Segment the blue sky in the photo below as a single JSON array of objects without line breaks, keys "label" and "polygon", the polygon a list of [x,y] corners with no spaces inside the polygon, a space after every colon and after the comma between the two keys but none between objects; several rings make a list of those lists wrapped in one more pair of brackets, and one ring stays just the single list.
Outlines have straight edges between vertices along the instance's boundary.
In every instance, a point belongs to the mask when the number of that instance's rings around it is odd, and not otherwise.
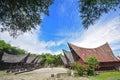
[{"label": "blue sky", "polygon": [[103,16],[98,20],[97,20],[95,24],[90,26],[88,30],[83,29],[83,27],[81,23],[80,13],[79,12],[77,0],[55,0],[54,4],[50,6],[49,10],[50,16],[42,15],[42,18],[43,20],[41,25],[37,26],[37,30],[32,30],[32,34],[29,32],[19,36],[17,39],[13,39],[13,38],[9,36],[8,32],[0,33],[0,39],[4,40],[12,45],[26,50],[29,52],[40,54],[41,53],[48,53],[57,54],[62,52],[62,49],[70,50],[69,49],[67,45],[67,42],[69,42],[78,46],[89,48],[92,48],[100,46],[107,42],[111,45],[110,46],[116,55],[120,55],[120,14],[118,10],[115,12],[116,11],[111,11],[111,12],[107,14],[103,14]]}]

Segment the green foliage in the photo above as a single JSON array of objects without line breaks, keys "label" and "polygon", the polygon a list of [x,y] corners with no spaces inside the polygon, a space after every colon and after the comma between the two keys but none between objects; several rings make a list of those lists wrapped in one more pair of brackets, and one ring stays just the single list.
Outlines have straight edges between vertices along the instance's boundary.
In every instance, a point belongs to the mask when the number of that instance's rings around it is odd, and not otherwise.
[{"label": "green foliage", "polygon": [[87,57],[86,65],[87,63],[86,69],[87,75],[94,75],[95,71],[96,66],[97,68],[98,63],[97,59],[94,57],[89,57],[88,59]]},{"label": "green foliage", "polygon": [[85,73],[86,71],[87,75],[91,76],[94,75],[95,69],[89,66],[86,66],[85,69]]},{"label": "green foliage", "polygon": [[37,54],[31,53],[30,52],[30,56],[37,56]]},{"label": "green foliage", "polygon": [[82,25],[83,23],[84,28],[89,28],[87,27],[95,23],[95,21],[99,19],[102,15],[103,13],[107,13],[111,10],[116,10],[117,7],[120,6],[120,1],[118,0],[79,0],[79,7],[81,15],[82,21]]},{"label": "green foliage", "polygon": [[0,0],[0,21],[3,27],[2,26],[1,31],[9,31],[10,35],[14,37],[16,37],[16,36],[25,32],[30,31],[33,29],[36,29],[36,26],[40,24],[41,22],[41,15],[44,14],[49,15],[49,11],[48,10],[49,6],[53,3],[53,0]]},{"label": "green foliage", "polygon": [[53,60],[54,66],[57,66],[62,65],[62,61],[60,57],[62,55],[60,54],[56,55],[54,55],[54,62]]},{"label": "green foliage", "polygon": [[72,69],[76,71],[78,71],[76,72],[80,75],[78,76],[87,75],[85,74],[86,72],[88,76],[89,75],[91,75],[89,76],[94,75],[95,69],[97,67],[98,63],[97,59],[94,57],[89,57],[88,59],[87,57],[86,66],[83,67],[79,62],[75,62],[71,64]]},{"label": "green foliage", "polygon": [[42,66],[48,65],[47,66],[49,65],[52,66],[57,66],[62,65],[62,62],[60,58],[60,55],[56,55],[48,54],[42,54],[38,56],[43,59],[42,60],[40,63]]},{"label": "green foliage", "polygon": [[92,57],[88,57],[86,61],[86,64],[91,67],[96,68],[98,65],[98,60],[94,57],[90,56]]},{"label": "green foliage", "polygon": [[52,65],[54,60],[54,56],[50,55],[52,54],[47,54],[46,58],[46,62],[47,64]]},{"label": "green foliage", "polygon": [[71,64],[72,69],[78,72],[79,75],[82,76],[84,72],[84,69],[82,65],[78,62],[75,62]]}]

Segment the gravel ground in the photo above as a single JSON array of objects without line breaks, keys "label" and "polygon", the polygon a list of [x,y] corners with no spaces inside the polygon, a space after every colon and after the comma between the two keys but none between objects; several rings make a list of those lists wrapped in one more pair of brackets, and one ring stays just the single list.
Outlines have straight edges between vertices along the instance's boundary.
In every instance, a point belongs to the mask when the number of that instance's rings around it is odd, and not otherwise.
[{"label": "gravel ground", "polygon": [[51,74],[54,74],[55,75],[59,73],[67,73],[68,70],[64,68],[43,68],[39,69],[32,71],[19,74],[14,75],[16,74],[7,74],[4,72],[0,72],[0,80],[89,80],[86,78],[82,77],[78,78],[70,77],[66,77],[66,76],[58,78],[52,77],[51,78]]}]

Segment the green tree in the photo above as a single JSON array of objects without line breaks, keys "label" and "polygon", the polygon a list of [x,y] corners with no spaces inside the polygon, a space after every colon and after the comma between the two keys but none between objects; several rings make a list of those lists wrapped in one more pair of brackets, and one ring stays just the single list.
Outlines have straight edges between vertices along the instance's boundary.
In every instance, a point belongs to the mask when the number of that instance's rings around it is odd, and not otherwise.
[{"label": "green tree", "polygon": [[16,47],[12,47],[11,49],[12,50],[7,53],[12,54],[25,54],[26,51],[22,49],[20,49]]},{"label": "green tree", "polygon": [[92,57],[87,58],[86,63],[87,64],[86,69],[88,75],[94,75],[95,71],[95,67],[96,69],[98,65],[98,62],[96,58],[91,56]]},{"label": "green tree", "polygon": [[49,65],[53,65],[54,58],[51,54],[47,54],[46,57],[46,63]]},{"label": "green tree", "polygon": [[45,54],[40,54],[39,56],[41,59],[40,65],[44,66],[45,64],[46,58]]},{"label": "green tree", "polygon": [[53,55],[54,57],[54,62],[53,60],[54,66],[58,66],[62,65],[62,61],[60,57],[62,54],[56,54],[58,55]]},{"label": "green tree", "polygon": [[3,53],[5,42],[2,40],[0,40],[0,60],[1,60]]},{"label": "green tree", "polygon": [[39,63],[43,66],[45,66],[47,63],[47,65],[56,66],[62,65],[62,62],[60,56],[61,54],[56,55],[48,54],[40,54],[39,57],[43,60]]},{"label": "green tree", "polygon": [[11,47],[12,49],[11,45],[2,40],[0,40],[0,54],[3,54],[3,52],[8,52],[6,53],[11,52]]},{"label": "green tree", "polygon": [[83,23],[84,28],[87,28],[91,25],[95,23],[95,21],[99,19],[102,15],[102,14],[107,13],[111,10],[116,10],[117,7],[120,6],[120,0],[79,0],[79,7],[82,20],[82,25]]},{"label": "green tree", "polygon": [[44,14],[49,15],[49,9],[48,11],[49,6],[53,3],[53,0],[0,0],[0,25],[2,25],[2,29],[1,27],[0,29],[2,32],[5,31],[9,31],[10,35],[14,37],[16,37],[16,36],[25,32],[30,31],[33,29],[36,29],[36,26],[40,24],[41,22],[41,15]]}]

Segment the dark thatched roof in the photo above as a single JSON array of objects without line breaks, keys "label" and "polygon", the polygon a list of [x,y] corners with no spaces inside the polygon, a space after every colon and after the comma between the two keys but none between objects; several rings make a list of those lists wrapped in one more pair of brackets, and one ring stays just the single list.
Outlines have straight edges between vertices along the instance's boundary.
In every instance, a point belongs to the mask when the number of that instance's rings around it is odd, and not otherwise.
[{"label": "dark thatched roof", "polygon": [[41,62],[43,60],[41,58],[37,57],[37,59],[33,62],[36,64]]},{"label": "dark thatched roof", "polygon": [[64,50],[63,51],[64,55],[67,59],[69,63],[73,63],[74,61],[72,53],[68,51]]},{"label": "dark thatched roof", "polygon": [[24,62],[26,57],[30,54],[17,55],[15,55],[4,53],[2,57],[2,60],[3,62],[12,63]]},{"label": "dark thatched roof", "polygon": [[38,56],[29,56],[26,63],[35,63],[35,59],[36,60]]},{"label": "dark thatched roof", "polygon": [[39,58],[37,62],[38,63],[39,63],[43,60]]},{"label": "dark thatched roof", "polygon": [[68,64],[66,58],[64,56],[60,56],[61,59],[65,66],[66,65]]}]

